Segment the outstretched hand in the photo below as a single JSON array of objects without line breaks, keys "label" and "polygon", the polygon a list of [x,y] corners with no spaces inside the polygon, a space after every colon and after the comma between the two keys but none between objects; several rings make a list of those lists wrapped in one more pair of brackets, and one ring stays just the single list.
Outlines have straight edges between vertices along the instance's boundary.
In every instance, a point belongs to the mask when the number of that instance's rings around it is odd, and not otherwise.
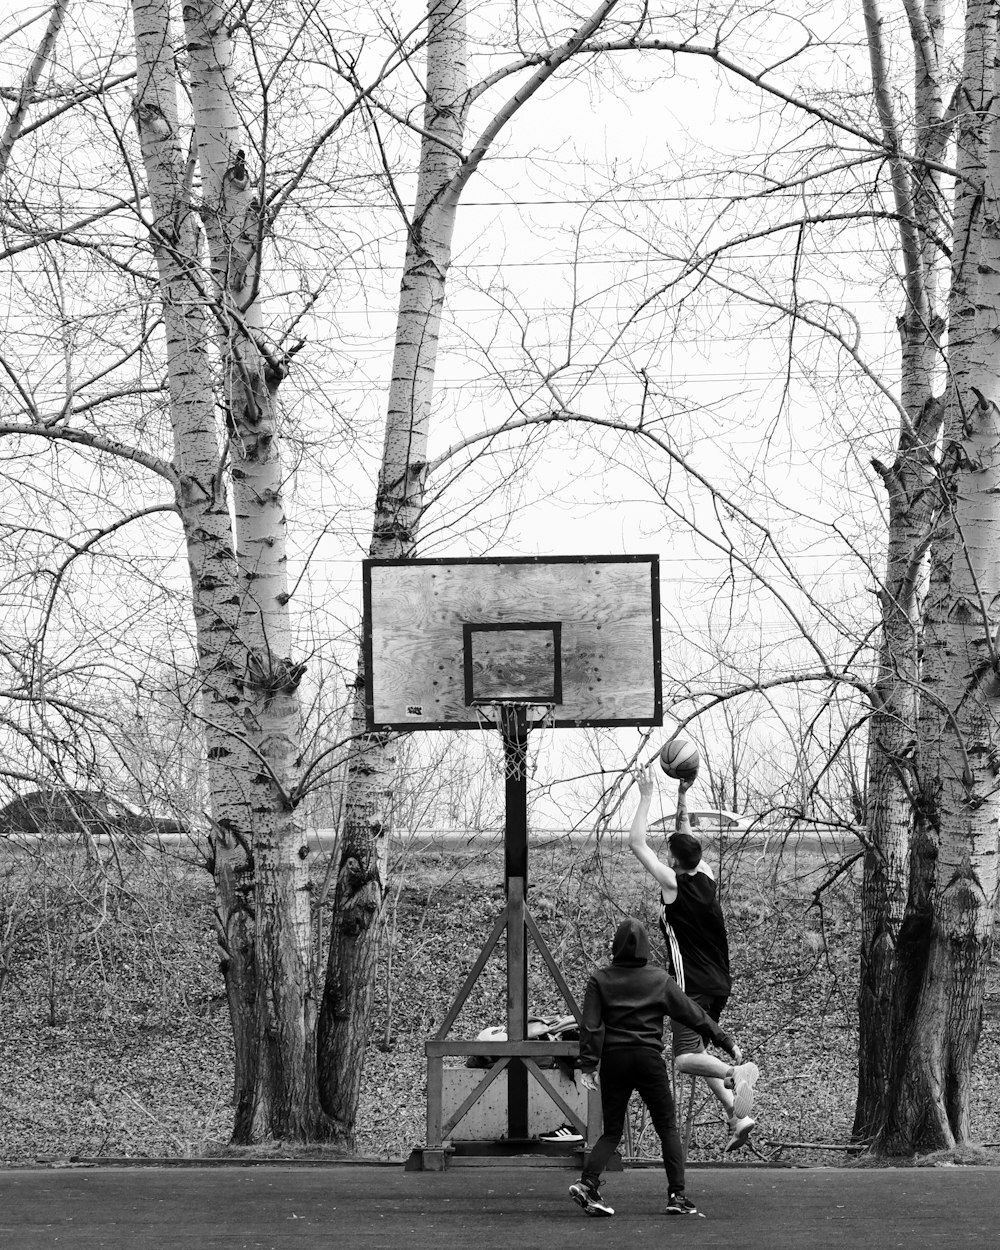
[{"label": "outstretched hand", "polygon": [[655,776],[652,763],[633,770],[633,778],[638,788],[641,800],[647,800],[651,798],[655,787]]}]

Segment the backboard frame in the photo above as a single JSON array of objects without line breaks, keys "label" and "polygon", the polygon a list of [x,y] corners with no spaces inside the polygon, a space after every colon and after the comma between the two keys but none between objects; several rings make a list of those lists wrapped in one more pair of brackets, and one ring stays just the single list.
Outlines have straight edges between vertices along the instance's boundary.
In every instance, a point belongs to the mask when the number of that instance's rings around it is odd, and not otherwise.
[{"label": "backboard frame", "polygon": [[[560,704],[562,700],[562,658],[561,643],[562,621],[515,621],[494,623],[463,623],[463,653],[465,697],[467,706],[474,707],[478,704],[516,701],[520,703],[545,703]],[[475,672],[475,640],[478,635],[491,635],[504,635],[549,634],[552,640],[553,656],[551,689],[526,690],[508,695],[476,687]]]},{"label": "backboard frame", "polygon": [[[377,732],[425,730],[481,729],[482,722],[474,703],[522,702],[552,704],[554,713],[548,723],[557,728],[660,726],[663,722],[660,617],[659,556],[626,554],[565,556],[424,558],[411,560],[369,559],[363,561],[363,648],[365,679],[364,697],[367,729]],[[633,634],[642,634],[641,713],[633,707],[625,714],[583,714],[562,702],[567,678],[563,648],[567,641],[567,622],[554,620],[551,608],[541,604],[537,621],[531,612],[519,611],[513,620],[485,621],[480,606],[475,619],[458,622],[454,657],[448,669],[449,681],[463,692],[468,717],[456,711],[442,717],[424,713],[424,700],[386,714],[390,702],[378,688],[385,680],[386,649],[392,647],[391,627],[374,618],[388,601],[387,594],[398,569],[403,578],[419,570],[447,570],[450,577],[461,579],[469,565],[468,578],[508,575],[521,580],[543,577],[585,578],[593,570],[572,570],[572,565],[627,566],[608,570],[610,576],[626,579],[636,601],[628,622]],[[470,670],[470,637],[474,643],[477,631],[553,630],[555,657],[555,690],[508,699],[492,694],[473,697]],[[569,636],[572,660],[572,630]]]}]

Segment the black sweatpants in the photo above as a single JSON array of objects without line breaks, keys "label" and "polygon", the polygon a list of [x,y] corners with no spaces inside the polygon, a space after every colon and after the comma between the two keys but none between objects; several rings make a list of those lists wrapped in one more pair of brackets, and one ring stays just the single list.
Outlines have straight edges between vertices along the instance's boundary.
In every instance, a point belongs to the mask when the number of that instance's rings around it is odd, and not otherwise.
[{"label": "black sweatpants", "polygon": [[633,1091],[638,1092],[648,1110],[652,1124],[661,1141],[662,1155],[670,1192],[682,1192],[685,1184],[683,1151],[679,1135],[668,1073],[661,1053],[648,1046],[606,1048],[601,1055],[599,1078],[603,1118],[603,1132],[584,1164],[582,1179],[597,1187],[601,1174],[622,1138],[629,1100]]}]

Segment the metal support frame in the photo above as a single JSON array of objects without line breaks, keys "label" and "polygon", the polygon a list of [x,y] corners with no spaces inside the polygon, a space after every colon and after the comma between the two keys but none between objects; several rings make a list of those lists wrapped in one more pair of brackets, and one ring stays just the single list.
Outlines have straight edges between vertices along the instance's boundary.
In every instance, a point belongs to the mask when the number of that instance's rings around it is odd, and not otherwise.
[{"label": "metal support frame", "polygon": [[[503,738],[506,784],[505,852],[505,904],[474,964],[433,1039],[424,1044],[428,1063],[427,1141],[415,1166],[438,1171],[448,1162],[448,1135],[503,1071],[507,1074],[507,1144],[528,1146],[528,1080],[534,1080],[589,1144],[600,1121],[600,1096],[592,1091],[588,1094],[586,1123],[567,1102],[539,1065],[548,1059],[576,1060],[579,1052],[579,1043],[531,1040],[527,1037],[528,1009],[527,942],[529,937],[537,947],[573,1015],[579,1022],[581,1011],[527,906],[528,874],[527,805],[527,738],[530,726],[525,705],[501,705],[498,726]],[[502,1042],[451,1039],[447,1036],[502,934],[506,936],[507,982],[507,1039]],[[445,1119],[443,1105],[443,1072],[445,1056],[483,1056],[496,1060],[461,1104]],[[538,1162],[559,1162],[557,1155],[567,1156],[565,1147],[539,1151]],[[485,1153],[497,1153],[497,1143],[483,1143]],[[571,1152],[575,1162],[579,1148]]]}]

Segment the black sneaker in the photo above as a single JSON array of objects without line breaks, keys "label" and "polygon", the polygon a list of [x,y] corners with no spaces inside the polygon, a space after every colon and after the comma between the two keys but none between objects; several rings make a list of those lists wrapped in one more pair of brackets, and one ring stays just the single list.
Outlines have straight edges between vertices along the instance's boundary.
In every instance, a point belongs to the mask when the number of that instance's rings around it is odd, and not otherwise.
[{"label": "black sneaker", "polygon": [[551,1143],[562,1143],[571,1144],[583,1142],[583,1137],[571,1124],[565,1123],[556,1129],[540,1136],[540,1141]]},{"label": "black sneaker", "polygon": [[685,1196],[683,1192],[675,1193],[670,1194],[666,1209],[666,1213],[673,1215],[695,1215],[699,1214],[697,1208],[693,1202]]},{"label": "black sneaker", "polygon": [[578,1205],[582,1207],[588,1216],[604,1216],[609,1217],[614,1215],[614,1209],[602,1199],[598,1189],[587,1183],[582,1181],[569,1186],[569,1194]]}]

